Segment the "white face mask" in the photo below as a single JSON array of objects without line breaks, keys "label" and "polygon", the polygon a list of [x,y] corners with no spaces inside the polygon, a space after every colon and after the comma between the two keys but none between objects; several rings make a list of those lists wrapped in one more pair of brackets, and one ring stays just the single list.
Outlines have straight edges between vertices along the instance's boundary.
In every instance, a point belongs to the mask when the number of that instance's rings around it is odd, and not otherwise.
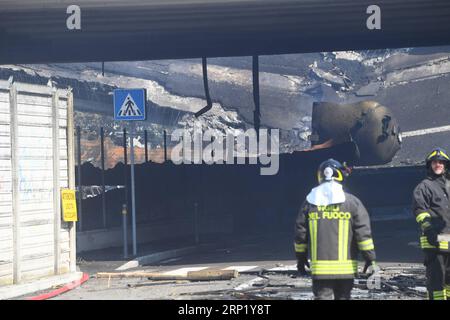
[{"label": "white face mask", "polygon": [[321,206],[325,206],[333,204],[337,204],[345,202],[346,198],[341,184],[333,180],[331,181],[322,183],[317,187],[313,188],[307,196],[306,200],[310,203],[314,205]]}]

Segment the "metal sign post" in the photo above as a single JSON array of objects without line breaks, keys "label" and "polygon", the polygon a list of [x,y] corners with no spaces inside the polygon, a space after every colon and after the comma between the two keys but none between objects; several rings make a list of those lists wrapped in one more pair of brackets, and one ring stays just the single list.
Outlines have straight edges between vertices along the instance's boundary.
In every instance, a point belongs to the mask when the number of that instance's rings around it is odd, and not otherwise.
[{"label": "metal sign post", "polygon": [[132,216],[132,237],[133,251],[133,255],[136,256],[137,254],[136,231],[136,219],[135,196],[135,176],[134,165],[135,161],[134,152],[134,135],[135,127],[134,129],[134,125],[133,121],[130,125],[130,153],[131,175],[131,194]]},{"label": "metal sign post", "polygon": [[128,250],[127,231],[127,208],[126,204],[123,204],[122,209],[122,218],[123,236],[123,254],[124,258],[128,258]]},{"label": "metal sign post", "polygon": [[146,93],[145,89],[116,89],[114,92],[114,119],[117,120],[131,121],[130,126],[130,131],[129,135],[130,139],[130,154],[131,176],[131,186],[132,232],[132,237],[133,255],[137,256],[137,242],[136,219],[135,185],[135,174],[134,165],[135,161],[134,148],[134,144],[135,126],[134,121],[139,120],[145,120],[146,116]]}]

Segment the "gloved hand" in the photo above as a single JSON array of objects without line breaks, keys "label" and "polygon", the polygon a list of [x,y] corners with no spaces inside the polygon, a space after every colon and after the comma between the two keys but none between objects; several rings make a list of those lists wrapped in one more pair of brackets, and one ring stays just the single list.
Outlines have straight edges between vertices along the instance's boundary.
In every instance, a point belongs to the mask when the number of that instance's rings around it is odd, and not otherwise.
[{"label": "gloved hand", "polygon": [[363,273],[366,273],[370,266],[372,269],[371,274],[377,273],[379,270],[380,269],[376,263],[376,261],[367,260],[363,269]]},{"label": "gloved hand", "polygon": [[429,244],[436,247],[439,245],[437,240],[438,236],[438,233],[434,230],[435,229],[431,227],[427,229],[424,232],[425,235]]},{"label": "gloved hand", "polygon": [[311,268],[310,267],[307,257],[307,254],[306,252],[304,253],[296,253],[297,261],[297,269],[300,275],[306,275],[307,273],[305,267]]},{"label": "gloved hand", "polygon": [[438,246],[438,242],[437,240],[438,234],[435,230],[432,224],[431,219],[430,217],[426,217],[421,223],[421,225],[420,225],[424,235],[425,235],[429,244],[433,246]]}]

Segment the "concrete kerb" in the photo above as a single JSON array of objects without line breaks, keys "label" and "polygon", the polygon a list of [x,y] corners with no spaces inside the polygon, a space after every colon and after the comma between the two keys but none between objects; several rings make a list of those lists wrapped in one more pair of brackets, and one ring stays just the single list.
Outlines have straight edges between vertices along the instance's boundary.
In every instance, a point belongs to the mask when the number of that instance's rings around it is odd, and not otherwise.
[{"label": "concrete kerb", "polygon": [[158,252],[143,256],[138,257],[130,261],[115,269],[117,271],[122,271],[150,264],[169,259],[175,258],[186,255],[200,252],[204,250],[213,249],[221,245],[219,244],[200,244],[202,245],[193,246],[182,248],[174,249],[166,251]]},{"label": "concrete kerb", "polygon": [[0,287],[0,300],[5,300],[27,295],[36,292],[46,290],[53,287],[67,284],[68,283],[79,280],[83,277],[83,272],[74,272],[61,275],[52,276],[37,280],[31,281],[27,283],[6,286]]}]

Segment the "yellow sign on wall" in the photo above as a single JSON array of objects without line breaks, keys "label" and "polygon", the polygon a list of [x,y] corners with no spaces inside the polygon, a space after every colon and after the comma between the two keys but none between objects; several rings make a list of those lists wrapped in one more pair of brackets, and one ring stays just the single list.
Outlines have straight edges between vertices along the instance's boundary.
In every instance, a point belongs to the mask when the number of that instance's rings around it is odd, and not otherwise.
[{"label": "yellow sign on wall", "polygon": [[76,200],[75,191],[70,189],[62,189],[61,192],[62,207],[63,213],[63,220],[67,222],[75,222],[78,220],[77,217],[77,213]]}]

